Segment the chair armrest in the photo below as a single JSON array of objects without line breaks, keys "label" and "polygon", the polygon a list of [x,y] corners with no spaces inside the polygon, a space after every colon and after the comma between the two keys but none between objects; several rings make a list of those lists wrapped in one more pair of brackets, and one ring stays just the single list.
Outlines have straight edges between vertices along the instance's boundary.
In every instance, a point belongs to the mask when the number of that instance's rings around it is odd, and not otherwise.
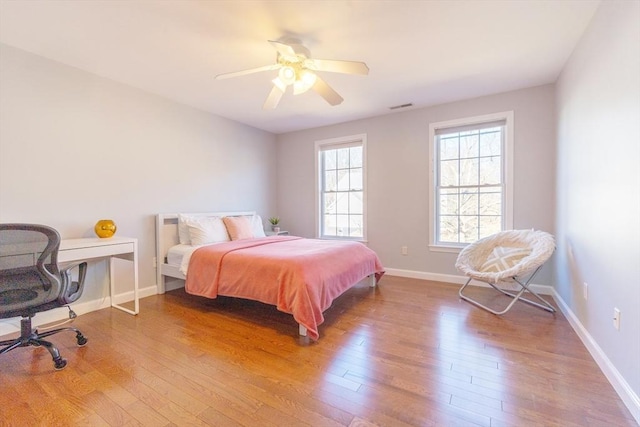
[{"label": "chair armrest", "polygon": [[[79,262],[77,263],[67,264],[60,271],[62,282],[62,291],[58,299],[59,302],[64,305],[69,304],[80,298],[83,290],[84,281],[86,276],[87,262]],[[78,267],[78,280],[73,282],[72,274],[72,270]]]}]

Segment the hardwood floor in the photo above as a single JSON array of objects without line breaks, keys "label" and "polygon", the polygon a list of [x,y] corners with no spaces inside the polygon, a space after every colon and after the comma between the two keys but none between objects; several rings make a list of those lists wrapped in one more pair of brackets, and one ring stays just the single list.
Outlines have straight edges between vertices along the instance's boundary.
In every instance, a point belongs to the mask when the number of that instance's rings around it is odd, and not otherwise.
[{"label": "hardwood floor", "polygon": [[[74,323],[89,339],[87,347],[77,348],[72,332],[52,337],[69,364],[63,371],[54,371],[49,353],[43,348],[20,348],[0,357],[0,425],[19,426],[107,425],[326,426],[633,426],[637,425],[561,313],[553,314],[519,303],[505,316],[497,317],[458,299],[456,285],[385,276],[375,290],[360,284],[346,293],[326,312],[318,343],[297,336],[297,325],[291,316],[259,303],[222,297],[214,300],[191,296],[180,290],[142,299],[140,315],[134,317],[118,310],[106,309],[79,316]],[[473,291],[488,298],[490,290],[478,288]]]}]

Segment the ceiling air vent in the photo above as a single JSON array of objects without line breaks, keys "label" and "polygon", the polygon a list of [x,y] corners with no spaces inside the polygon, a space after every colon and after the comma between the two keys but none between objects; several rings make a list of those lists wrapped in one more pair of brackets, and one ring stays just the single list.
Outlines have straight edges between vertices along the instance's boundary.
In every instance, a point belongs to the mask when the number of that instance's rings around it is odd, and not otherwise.
[{"label": "ceiling air vent", "polygon": [[407,103],[405,104],[389,107],[390,110],[393,110],[405,108],[413,106],[413,104],[411,103]]}]

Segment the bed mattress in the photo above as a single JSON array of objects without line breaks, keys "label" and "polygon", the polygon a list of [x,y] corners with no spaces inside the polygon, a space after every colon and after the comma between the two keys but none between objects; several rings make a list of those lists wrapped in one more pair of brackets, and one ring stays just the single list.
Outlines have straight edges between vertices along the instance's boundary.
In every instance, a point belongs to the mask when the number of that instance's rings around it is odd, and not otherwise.
[{"label": "bed mattress", "polygon": [[193,246],[185,244],[180,244],[170,248],[167,253],[167,264],[174,266],[180,267],[183,259],[186,254],[190,255],[194,248]]}]

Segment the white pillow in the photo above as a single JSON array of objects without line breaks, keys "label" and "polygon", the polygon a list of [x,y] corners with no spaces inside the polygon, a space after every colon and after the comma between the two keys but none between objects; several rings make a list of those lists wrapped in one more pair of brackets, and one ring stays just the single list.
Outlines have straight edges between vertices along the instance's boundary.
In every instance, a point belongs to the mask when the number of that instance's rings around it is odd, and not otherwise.
[{"label": "white pillow", "polygon": [[227,230],[221,218],[219,217],[202,217],[200,218],[192,218],[186,221],[189,232],[190,241],[192,246],[198,246],[207,244],[225,242],[230,240]]},{"label": "white pillow", "polygon": [[187,221],[196,218],[188,215],[178,214],[178,227],[179,243],[184,244],[191,245],[189,231]]},{"label": "white pillow", "polygon": [[251,223],[253,234],[255,238],[262,237],[266,237],[263,224],[262,219],[259,215],[253,215],[251,219]]}]

